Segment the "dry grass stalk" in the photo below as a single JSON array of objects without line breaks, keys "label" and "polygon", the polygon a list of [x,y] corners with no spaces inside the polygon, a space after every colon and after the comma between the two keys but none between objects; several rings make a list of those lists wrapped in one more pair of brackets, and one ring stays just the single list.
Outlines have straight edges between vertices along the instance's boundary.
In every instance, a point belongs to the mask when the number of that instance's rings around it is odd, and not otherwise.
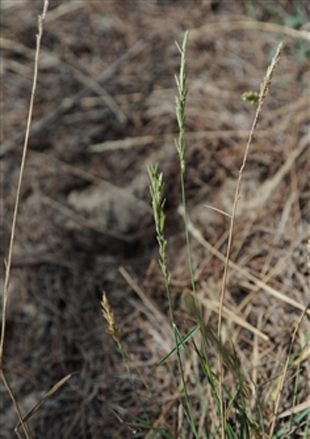
[{"label": "dry grass stalk", "polygon": [[[241,314],[238,309],[234,310],[224,306],[223,309],[223,316],[227,319],[239,326],[245,328],[250,331],[261,339],[270,342],[270,337],[266,334],[254,326],[247,322],[244,316],[240,317]],[[218,314],[219,304],[218,300],[203,298],[199,295],[198,300],[206,309],[211,310]]]},{"label": "dry grass stalk", "polygon": [[[271,83],[272,77],[279,59],[282,47],[282,43],[280,43],[271,64],[267,70],[267,73],[261,86],[260,94],[256,112],[246,147],[242,164],[239,173],[239,177],[237,182],[231,219],[230,224],[230,228],[227,247],[226,260],[224,270],[221,292],[218,325],[218,337],[221,341],[221,331],[223,307],[226,286],[230,255],[232,243],[234,227],[235,217],[240,194],[241,183],[244,169],[246,164],[249,152],[253,139],[255,130],[261,113],[262,107],[268,92],[269,87]],[[223,392],[222,388],[223,374],[223,369],[222,356],[218,356],[219,366],[219,378],[221,410],[222,424],[221,431],[222,439],[225,439],[225,429],[226,418],[225,409],[223,401]]]},{"label": "dry grass stalk", "polygon": [[32,435],[29,428],[23,418],[20,409],[6,378],[4,373],[3,366],[4,347],[6,327],[6,322],[8,303],[10,277],[11,271],[13,252],[13,247],[15,239],[17,219],[21,193],[22,184],[25,166],[30,132],[33,110],[35,93],[37,85],[38,69],[39,60],[44,21],[47,13],[49,2],[48,0],[44,0],[42,15],[38,17],[38,33],[36,36],[36,47],[32,88],[29,107],[24,144],[17,188],[16,198],[12,223],[8,257],[6,264],[6,268],[4,288],[4,295],[2,313],[2,322],[0,346],[0,374],[6,388],[7,388],[17,412],[22,426],[26,435],[27,439],[32,438]]},{"label": "dry grass stalk", "polygon": [[[23,417],[23,421],[26,422],[32,417],[47,400],[61,387],[70,379],[73,374],[74,373],[70,373],[53,386],[42,399],[39,403],[38,403],[24,416]],[[21,422],[15,427],[15,431],[17,435],[20,435],[18,431],[21,426]]]},{"label": "dry grass stalk", "polygon": [[239,176],[236,187],[233,208],[230,225],[230,227],[224,271],[221,294],[218,327],[218,335],[220,338],[221,332],[222,314],[225,292],[229,264],[229,260],[232,243],[234,227],[236,212],[240,195],[240,191],[243,174],[246,164],[250,148],[252,144],[255,131],[261,112],[263,104],[267,95],[275,69],[279,59],[282,47],[282,43],[280,43],[278,47],[275,55],[268,69],[261,88],[260,95],[256,112],[247,143],[242,164],[239,172]]},{"label": "dry grass stalk", "polygon": [[258,30],[266,32],[270,32],[274,33],[288,36],[292,38],[298,39],[300,38],[310,42],[310,36],[308,30],[299,30],[291,28],[291,27],[269,22],[256,21],[249,19],[246,20],[240,20],[226,21],[222,20],[219,22],[204,25],[195,29],[191,33],[191,39],[195,41],[200,38],[207,33],[222,32],[227,32],[241,29]]},{"label": "dry grass stalk", "polygon": [[[253,275],[246,270],[235,263],[231,260],[229,260],[229,267],[231,268],[251,282],[255,283],[255,286],[260,288],[283,302],[288,304],[299,310],[304,311],[310,316],[310,310],[295,300],[280,292],[275,289],[266,283],[269,280],[268,277],[262,280]],[[201,245],[209,251],[220,260],[225,263],[226,257],[218,250],[213,246],[206,240],[204,238],[199,230],[195,227],[193,223],[189,220],[189,231]],[[253,289],[255,289],[255,287],[248,285]],[[301,240],[305,238],[302,235]]]}]

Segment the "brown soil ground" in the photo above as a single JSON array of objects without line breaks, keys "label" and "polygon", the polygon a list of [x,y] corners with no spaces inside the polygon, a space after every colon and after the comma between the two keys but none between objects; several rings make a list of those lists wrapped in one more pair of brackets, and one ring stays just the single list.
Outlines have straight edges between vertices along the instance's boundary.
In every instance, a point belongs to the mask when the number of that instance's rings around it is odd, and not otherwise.
[{"label": "brown soil ground", "polygon": [[[198,294],[206,306],[205,317],[216,329],[218,304],[224,264],[213,252],[225,254],[230,219],[206,205],[231,213],[238,174],[256,107],[240,99],[243,91],[258,90],[280,39],[285,44],[262,114],[244,173],[231,256],[236,265],[229,271],[225,301],[223,336],[233,339],[242,364],[249,372],[257,398],[266,402],[265,425],[268,429],[274,402],[274,387],[262,384],[282,371],[289,349],[291,334],[309,300],[309,272],[307,266],[307,221],[309,217],[309,44],[306,39],[309,10],[306,1],[300,1],[300,17],[292,1],[230,1],[51,1],[44,30],[33,121],[20,204],[11,275],[3,368],[23,413],[37,404],[51,387],[69,373],[76,372],[33,416],[28,423],[35,438],[112,438],[151,437],[144,429],[135,433],[125,424],[132,421],[129,415],[143,416],[120,354],[102,316],[100,302],[105,289],[126,349],[133,356],[130,365],[136,385],[153,423],[162,414],[161,424],[176,432],[179,421],[178,401],[171,376],[172,360],[147,377],[149,371],[172,347],[172,338],[165,287],[157,262],[158,252],[152,216],[147,166],[158,162],[165,179],[166,232],[173,301],[178,325],[183,328],[191,323],[181,305],[181,293],[191,287],[182,219],[177,210],[181,203],[179,164],[174,142],[177,132],[174,75],[179,72],[180,56],[174,41],[181,43],[186,29],[190,30],[187,55],[188,70],[186,191],[192,230],[191,239]],[[38,14],[42,11],[42,2],[26,0],[1,2],[2,87],[1,212],[1,259],[7,258],[10,234],[32,79]],[[12,430],[19,421],[6,389],[1,383],[1,439],[16,437]],[[302,364],[297,404],[310,400],[309,346]],[[280,412],[290,408],[293,392],[292,369],[288,374],[281,399]],[[298,331],[294,347],[304,345],[310,321],[305,316]],[[160,405],[155,406],[132,363],[136,361]],[[204,423],[208,426],[215,410],[211,402]],[[93,81],[105,71],[99,86]],[[245,273],[263,281],[263,287]],[[208,398],[208,383],[203,383]],[[215,368],[218,361],[210,355]],[[278,426],[287,424],[283,417]],[[4,280],[4,264],[0,275]]]}]

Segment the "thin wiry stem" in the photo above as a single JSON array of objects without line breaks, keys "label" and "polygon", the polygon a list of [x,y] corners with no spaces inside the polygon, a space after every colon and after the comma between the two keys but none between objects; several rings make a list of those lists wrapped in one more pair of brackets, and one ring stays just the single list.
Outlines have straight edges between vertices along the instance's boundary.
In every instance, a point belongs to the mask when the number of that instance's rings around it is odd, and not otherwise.
[{"label": "thin wiry stem", "polygon": [[255,131],[261,112],[263,104],[267,95],[269,87],[271,83],[272,77],[279,59],[282,47],[282,43],[280,43],[277,49],[277,51],[268,69],[262,85],[260,95],[256,112],[249,136],[240,170],[235,192],[233,210],[231,218],[226,257],[221,293],[218,326],[218,334],[220,337],[221,331],[222,315],[225,292],[229,262],[231,248],[237,207],[240,196],[240,191],[244,168],[245,168],[250,148],[252,144]]},{"label": "thin wiry stem", "polygon": [[[178,139],[174,141],[178,152],[180,161],[180,174],[182,198],[183,210],[183,217],[185,229],[186,241],[191,282],[195,298],[195,302],[197,305],[197,296],[195,283],[195,279],[192,261],[192,254],[190,244],[190,239],[188,226],[187,209],[185,190],[185,178],[186,166],[185,153],[186,149],[185,136],[185,129],[186,117],[185,112],[187,93],[186,83],[187,81],[187,68],[186,53],[188,38],[188,31],[186,31],[181,48],[176,42],[176,44],[181,55],[181,62],[179,76],[175,76],[178,91],[178,95],[176,97],[176,113],[179,130],[179,134]],[[194,423],[192,419],[190,419],[191,428],[196,437],[198,434]],[[189,405],[189,407],[191,416],[191,410]],[[183,389],[186,391],[186,387]],[[189,404],[188,397],[187,399]]]},{"label": "thin wiry stem", "polygon": [[[245,168],[250,148],[252,144],[255,131],[261,112],[263,104],[267,95],[268,91],[277,63],[278,63],[282,47],[282,43],[280,43],[278,47],[275,55],[270,65],[267,70],[267,72],[261,87],[257,109],[250,132],[244,155],[242,164],[240,170],[235,192],[233,208],[230,224],[230,226],[224,271],[221,292],[219,309],[218,330],[218,336],[221,337],[222,316],[225,293],[229,263],[230,254],[232,245],[233,234],[237,207],[240,195],[240,191],[244,168]],[[221,386],[223,377],[223,366],[219,356],[220,382],[220,393],[222,394]],[[224,425],[222,431],[222,439],[225,439],[224,432]],[[224,418],[222,423],[225,423]]]},{"label": "thin wiry stem", "polygon": [[268,68],[266,76],[262,85],[257,108],[247,144],[245,150],[241,167],[239,171],[239,175],[236,188],[232,213],[231,217],[226,256],[226,261],[224,271],[221,294],[218,328],[218,333],[220,337],[221,331],[223,307],[229,262],[229,260],[233,235],[237,208],[240,196],[240,191],[243,173],[253,140],[255,130],[261,113],[262,107],[266,98],[271,80],[277,64],[279,60],[282,47],[282,43],[280,43],[276,53],[269,67]]},{"label": "thin wiry stem", "polygon": [[13,253],[13,248],[16,232],[16,228],[21,191],[27,152],[33,111],[34,101],[37,83],[39,58],[44,22],[48,8],[49,0],[44,0],[43,10],[42,15],[38,17],[38,33],[36,37],[36,47],[32,88],[27,121],[26,130],[21,163],[18,181],[16,197],[13,216],[8,256],[6,263],[6,269],[4,287],[4,295],[2,313],[1,338],[0,341],[0,369],[1,377],[12,399],[27,438],[32,438],[29,428],[22,418],[21,413],[16,400],[9,386],[4,374],[3,367],[4,346],[6,329],[6,320],[8,304],[9,286]]}]

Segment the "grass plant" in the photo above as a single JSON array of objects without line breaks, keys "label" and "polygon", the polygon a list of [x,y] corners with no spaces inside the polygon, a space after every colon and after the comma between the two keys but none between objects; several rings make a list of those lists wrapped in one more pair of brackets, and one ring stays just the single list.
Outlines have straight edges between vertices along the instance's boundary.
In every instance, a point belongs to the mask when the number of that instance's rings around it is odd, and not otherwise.
[{"label": "grass plant", "polygon": [[[176,113],[179,130],[179,135],[175,143],[179,155],[182,208],[188,259],[192,290],[182,294],[183,305],[195,325],[184,336],[176,323],[171,294],[171,275],[168,268],[167,251],[167,241],[165,237],[164,190],[164,178],[157,164],[148,168],[151,183],[150,188],[157,239],[159,247],[159,262],[165,283],[172,329],[175,346],[150,372],[155,374],[155,369],[176,354],[180,381],[174,376],[175,387],[184,395],[179,397],[179,406],[181,423],[178,431],[173,434],[170,430],[162,430],[160,434],[157,429],[148,424],[150,431],[147,437],[201,438],[244,439],[257,438],[272,439],[288,437],[292,439],[299,428],[303,429],[302,438],[306,438],[309,430],[310,410],[307,409],[300,414],[295,413],[298,391],[301,361],[305,346],[299,351],[294,350],[296,334],[307,309],[303,311],[300,321],[292,333],[291,347],[281,374],[271,379],[270,386],[275,385],[276,393],[273,416],[266,416],[263,401],[259,401],[251,389],[251,383],[242,368],[232,339],[223,343],[221,335],[222,318],[228,269],[229,265],[235,219],[243,173],[261,112],[280,54],[282,45],[280,44],[266,74],[259,93],[255,92],[255,99],[250,99],[250,103],[257,104],[257,108],[242,162],[236,187],[232,214],[225,213],[230,219],[230,226],[219,308],[218,332],[205,319],[202,309],[198,301],[192,259],[185,188],[186,164],[185,154],[186,148],[185,137],[187,85],[186,52],[188,37],[187,31],[181,47],[177,44],[181,57],[180,73],[176,78],[178,94],[176,98]],[[278,412],[281,393],[288,370],[296,367],[291,415],[286,428],[277,430]],[[211,389],[213,409],[217,419],[207,420],[208,408],[201,392],[202,381],[207,381]],[[196,398],[192,397],[185,371],[188,365],[194,377]],[[209,358],[210,351],[218,357],[218,371],[214,370]],[[223,377],[231,373],[234,383],[234,390],[227,387]],[[109,331],[122,349],[118,336],[113,335],[115,325],[111,322]],[[197,341],[196,333],[200,333],[200,341]],[[195,356],[199,366],[195,367]],[[184,414],[188,424],[184,423]],[[104,317],[109,321],[106,312]],[[102,309],[108,309],[106,304]],[[271,423],[266,422],[267,417]]]}]

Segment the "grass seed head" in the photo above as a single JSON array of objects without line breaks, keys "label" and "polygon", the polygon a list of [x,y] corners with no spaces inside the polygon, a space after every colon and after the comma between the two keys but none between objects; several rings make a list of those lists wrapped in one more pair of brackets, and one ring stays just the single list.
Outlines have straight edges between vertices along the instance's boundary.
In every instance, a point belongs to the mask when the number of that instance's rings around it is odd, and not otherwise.
[{"label": "grass seed head", "polygon": [[108,326],[107,333],[111,334],[116,343],[120,344],[121,342],[120,336],[121,332],[119,328],[116,326],[115,319],[113,312],[108,302],[107,296],[106,296],[105,292],[103,292],[101,306],[102,306],[102,310],[103,316],[107,322]]}]

